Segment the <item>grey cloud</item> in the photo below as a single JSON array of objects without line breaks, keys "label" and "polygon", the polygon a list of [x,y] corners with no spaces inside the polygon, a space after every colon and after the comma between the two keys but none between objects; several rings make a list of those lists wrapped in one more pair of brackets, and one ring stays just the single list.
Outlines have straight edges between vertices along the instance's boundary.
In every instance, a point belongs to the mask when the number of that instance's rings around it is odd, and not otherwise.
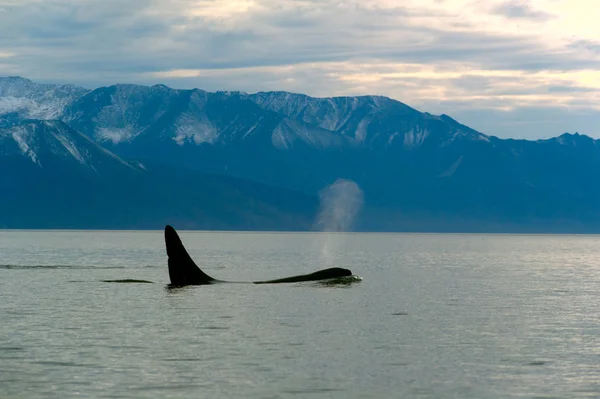
[{"label": "grey cloud", "polygon": [[570,85],[551,85],[546,88],[549,93],[598,93],[600,96],[600,89]]},{"label": "grey cloud", "polygon": [[[0,47],[31,56],[23,61],[35,59],[47,66],[71,64],[74,68],[96,69],[100,74],[108,68],[144,72],[176,69],[235,68],[363,59],[377,59],[386,62],[425,63],[454,61],[481,64],[484,68],[505,69],[576,69],[584,65],[600,67],[599,61],[582,55],[574,48],[568,54],[552,52],[540,47],[538,42],[526,38],[447,31],[430,26],[414,26],[409,23],[412,16],[427,16],[401,7],[393,10],[353,9],[340,9],[329,3],[319,3],[320,9],[274,10],[249,14],[233,26],[224,28],[202,18],[183,18],[180,14],[145,16],[142,11],[151,9],[160,1],[136,0],[125,2],[109,1],[84,3],[47,1],[36,7],[19,7],[9,16],[0,16],[3,34],[0,40]],[[188,28],[179,32],[172,28],[183,20]],[[431,14],[432,22],[437,18],[452,19],[447,16]]]},{"label": "grey cloud", "polygon": [[458,91],[462,90],[469,92],[489,95],[491,98],[510,95],[541,95],[551,93],[563,94],[592,93],[600,94],[600,88],[585,87],[567,83],[563,84],[557,84],[539,80],[527,80],[527,77],[500,77],[472,76],[466,74],[458,78],[450,79],[444,82],[444,86],[449,86]]},{"label": "grey cloud", "polygon": [[572,42],[569,47],[576,49],[583,49],[598,54],[600,54],[600,41],[581,40],[577,40],[577,41]]},{"label": "grey cloud", "polygon": [[[329,21],[317,24],[319,29],[307,33],[293,30],[284,30],[276,37],[263,37],[258,34],[264,49],[270,50],[265,59],[271,58],[268,54],[278,54],[279,62],[285,62],[295,57],[302,61],[315,61],[324,56],[332,60],[359,58],[372,58],[398,62],[425,63],[448,61],[479,63],[485,68],[502,69],[519,69],[532,70],[547,69],[574,70],[586,65],[590,67],[600,67],[600,61],[575,50],[566,53],[559,50],[550,50],[541,46],[539,41],[530,38],[487,34],[480,32],[464,32],[443,30],[435,27],[435,19],[427,26],[413,26],[408,19],[411,14],[400,9],[397,14],[387,11],[360,10],[360,24],[349,18],[333,18],[329,15]],[[270,20],[287,21],[284,16],[270,15],[260,23],[268,26]],[[286,51],[307,50],[293,53],[286,57]]]},{"label": "grey cloud", "polygon": [[499,5],[493,9],[493,13],[504,16],[508,18],[515,19],[543,20],[547,20],[554,17],[550,14],[532,9],[528,2],[524,1],[508,1]]},{"label": "grey cloud", "polygon": [[[20,1],[21,6],[12,6],[0,14],[0,51],[16,53],[14,57],[2,59],[0,74],[19,74],[40,81],[62,83],[75,83],[90,87],[126,82],[148,84],[162,83],[181,88],[199,87],[209,90],[242,90],[252,92],[264,90],[287,90],[322,96],[338,94],[384,94],[421,107],[425,111],[434,110],[442,103],[446,108],[437,113],[464,112],[473,105],[470,101],[455,106],[447,102],[429,103],[419,97],[419,84],[425,90],[443,86],[449,91],[467,95],[475,93],[491,96],[489,100],[476,102],[490,106],[510,105],[510,101],[494,99],[501,94],[585,92],[585,88],[570,88],[561,84],[502,88],[502,84],[515,79],[468,77],[444,80],[408,79],[387,80],[364,87],[359,82],[341,81],[327,70],[310,63],[341,62],[371,62],[376,68],[377,63],[460,64],[479,66],[483,69],[516,70],[550,70],[571,71],[583,68],[600,69],[600,57],[590,57],[590,51],[597,51],[599,43],[575,42],[567,48],[552,50],[544,48],[535,38],[477,32],[474,28],[464,31],[468,24],[449,15],[399,7],[389,10],[337,6],[338,2],[318,1],[307,7],[292,7],[290,2],[273,4],[269,7],[236,16],[235,20],[214,21],[201,16],[192,17],[185,10],[186,0],[133,0],[47,0],[36,2]],[[179,69],[225,69],[227,73],[189,78],[153,78],[149,73]],[[539,13],[520,3],[508,2],[496,10],[509,17],[542,18]],[[290,72],[278,74],[256,67],[296,65]],[[461,32],[440,27],[461,25]],[[414,25],[414,17],[428,21]],[[489,114],[497,119],[504,114]]]}]

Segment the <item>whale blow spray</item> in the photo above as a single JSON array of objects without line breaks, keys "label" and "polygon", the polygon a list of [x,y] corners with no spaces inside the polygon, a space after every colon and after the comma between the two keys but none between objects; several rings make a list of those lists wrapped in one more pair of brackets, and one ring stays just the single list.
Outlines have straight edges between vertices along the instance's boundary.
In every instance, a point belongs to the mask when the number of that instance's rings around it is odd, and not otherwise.
[{"label": "whale blow spray", "polygon": [[[320,211],[317,218],[315,227],[319,230],[325,232],[346,232],[351,230],[356,220],[358,214],[362,208],[364,200],[363,192],[355,182],[345,179],[338,179],[331,185],[320,191]],[[322,242],[322,256],[324,263],[332,265],[336,257],[334,253],[337,246],[338,242],[342,237],[332,234],[328,234]]]},{"label": "whale blow spray", "polygon": [[344,179],[338,179],[331,185],[320,191],[320,211],[317,220],[317,226],[321,231],[330,232],[340,232],[349,231],[352,227],[356,219],[357,214],[361,210],[364,199],[363,193],[359,186],[353,181]]}]

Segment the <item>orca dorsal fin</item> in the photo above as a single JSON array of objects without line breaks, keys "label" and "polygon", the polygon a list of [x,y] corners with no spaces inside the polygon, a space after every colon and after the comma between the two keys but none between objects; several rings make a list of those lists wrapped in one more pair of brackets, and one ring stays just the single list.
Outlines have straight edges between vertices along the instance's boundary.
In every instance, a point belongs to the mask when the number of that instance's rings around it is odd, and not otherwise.
[{"label": "orca dorsal fin", "polygon": [[175,286],[195,285],[210,284],[216,280],[203,272],[194,262],[191,258],[183,245],[179,236],[172,226],[166,225],[164,234],[165,238],[166,250],[168,258],[168,267],[171,284]]}]

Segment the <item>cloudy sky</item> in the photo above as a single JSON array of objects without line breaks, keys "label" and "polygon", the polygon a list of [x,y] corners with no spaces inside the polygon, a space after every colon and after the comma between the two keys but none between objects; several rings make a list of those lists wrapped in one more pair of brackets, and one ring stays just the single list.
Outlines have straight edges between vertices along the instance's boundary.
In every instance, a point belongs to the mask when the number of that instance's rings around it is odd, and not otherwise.
[{"label": "cloudy sky", "polygon": [[418,109],[437,114],[444,113],[484,133],[504,137],[536,139],[554,136],[569,131],[600,137],[600,29],[598,0],[211,0],[0,0],[0,76],[19,75],[41,82],[72,83],[90,88],[117,83],[164,84],[177,88],[201,88],[207,90],[240,90],[248,92],[279,90],[298,92],[320,97],[369,94],[389,96]]}]

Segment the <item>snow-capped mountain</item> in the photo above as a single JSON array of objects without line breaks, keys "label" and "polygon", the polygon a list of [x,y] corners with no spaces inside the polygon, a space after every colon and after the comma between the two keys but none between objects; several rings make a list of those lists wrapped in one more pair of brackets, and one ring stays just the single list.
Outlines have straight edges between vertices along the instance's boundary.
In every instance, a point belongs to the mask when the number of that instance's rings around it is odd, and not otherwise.
[{"label": "snow-capped mountain", "polygon": [[376,150],[392,147],[417,148],[429,142],[444,146],[457,139],[489,141],[489,137],[458,123],[445,115],[439,116],[423,113],[395,100],[379,96],[315,98],[304,95],[284,92],[262,92],[250,95],[242,92],[220,92],[212,93],[197,89],[177,90],[162,85],[148,86],[122,84],[90,90],[70,85],[61,86],[35,83],[20,77],[0,78],[0,124],[9,125],[24,119],[60,120],[97,141],[109,146],[130,146],[138,140],[145,142],[158,141],[169,144],[199,146],[204,143],[216,145],[260,141],[280,150],[290,150],[298,146],[319,149],[365,148]]},{"label": "snow-capped mountain", "polygon": [[200,90],[177,90],[158,85],[150,87],[131,85],[116,85],[95,90],[83,96],[68,106],[61,117],[62,120],[100,142],[110,146],[120,147],[160,141],[161,145],[196,146],[203,144],[221,145],[233,142],[263,140],[280,149],[290,148],[297,142],[322,148],[332,145],[340,145],[346,140],[322,128],[287,118],[279,114],[264,109],[236,93],[210,93]]},{"label": "snow-capped mountain", "polygon": [[30,80],[19,77],[0,77],[0,125],[11,124],[21,119],[37,119],[48,120],[60,118],[66,106],[89,91],[89,90],[72,85],[61,85],[41,84],[35,83]]},{"label": "snow-capped mountain", "polygon": [[[321,189],[339,178],[353,179],[365,192],[365,211],[361,227],[378,230],[465,230],[537,227],[539,232],[559,228],[600,230],[600,187],[593,182],[600,180],[600,151],[598,141],[580,134],[567,134],[548,140],[504,140],[475,131],[448,116],[424,113],[393,99],[377,96],[317,98],[287,92],[207,92],[199,89],[177,90],[162,85],[148,86],[122,84],[90,90],[69,86],[39,85],[22,78],[0,79],[0,132],[0,174],[14,185],[15,164],[5,161],[19,159],[19,168],[38,171],[49,171],[83,187],[91,172],[101,176],[105,165],[115,165],[107,175],[117,176],[101,190],[119,187],[129,202],[144,203],[143,198],[160,198],[163,204],[185,201],[175,207],[207,216],[194,205],[210,199],[215,214],[227,220],[226,211],[214,204],[259,203],[274,214],[305,195],[315,199]],[[235,178],[229,183],[206,183],[205,172]],[[272,192],[256,188],[266,183]],[[56,164],[69,165],[56,173]],[[254,187],[249,192],[231,187]],[[112,202],[123,210],[123,202]],[[70,171],[79,171],[75,178]]]},{"label": "snow-capped mountain", "polygon": [[369,96],[359,97],[314,98],[303,95],[281,92],[264,92],[251,95],[239,92],[223,92],[211,93],[200,90],[176,90],[163,86],[116,85],[93,90],[66,107],[60,119],[102,143],[123,147],[135,144],[137,140],[144,142],[159,140],[167,144],[199,146],[205,144],[220,145],[260,141],[280,150],[290,150],[299,146],[319,149],[364,148],[378,151],[389,147],[418,148],[427,142],[444,146],[456,140],[490,140],[487,136],[458,123],[445,115],[437,116],[420,112],[400,102],[384,97]]}]

